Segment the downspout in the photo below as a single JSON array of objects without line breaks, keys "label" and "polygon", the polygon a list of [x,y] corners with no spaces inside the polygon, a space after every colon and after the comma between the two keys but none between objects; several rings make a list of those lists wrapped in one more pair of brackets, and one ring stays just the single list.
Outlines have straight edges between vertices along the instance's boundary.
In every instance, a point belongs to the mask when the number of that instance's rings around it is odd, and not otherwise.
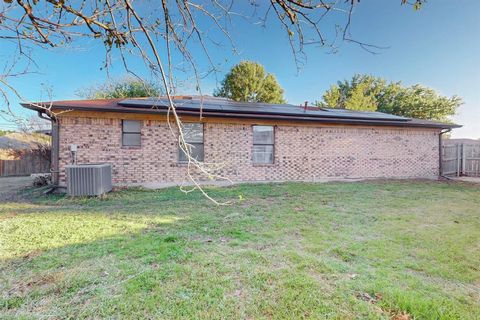
[{"label": "downspout", "polygon": [[450,180],[452,179],[448,177],[443,175],[442,172],[443,159],[442,150],[443,145],[442,140],[442,136],[443,134],[451,132],[452,129],[450,128],[445,130],[443,130],[440,132],[439,137],[439,176],[446,179]]},{"label": "downspout", "polygon": [[59,130],[58,121],[53,117],[46,117],[42,111],[38,111],[38,115],[40,118],[51,122],[52,129],[51,144],[51,169],[50,169],[52,177],[52,183],[54,187],[58,187],[59,183]]}]

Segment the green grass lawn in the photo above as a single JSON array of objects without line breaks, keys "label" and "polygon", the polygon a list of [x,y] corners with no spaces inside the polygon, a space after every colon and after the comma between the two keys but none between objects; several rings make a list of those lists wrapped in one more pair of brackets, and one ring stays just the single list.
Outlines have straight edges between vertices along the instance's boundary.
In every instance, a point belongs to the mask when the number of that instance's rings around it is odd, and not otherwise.
[{"label": "green grass lawn", "polygon": [[211,189],[211,194],[219,200],[244,199],[229,206],[216,206],[197,193],[184,194],[176,188],[153,191],[134,189],[111,193],[103,198],[74,199],[56,196],[31,196],[34,200],[22,203],[0,203],[0,318],[91,318],[266,319],[480,319],[480,187],[469,184],[413,181],[381,182],[310,184],[299,183],[251,185]]}]

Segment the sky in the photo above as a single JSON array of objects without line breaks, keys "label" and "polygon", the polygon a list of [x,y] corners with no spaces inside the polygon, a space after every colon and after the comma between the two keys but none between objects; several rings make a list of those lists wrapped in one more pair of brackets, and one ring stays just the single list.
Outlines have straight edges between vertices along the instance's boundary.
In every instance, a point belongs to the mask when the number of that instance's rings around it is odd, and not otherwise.
[{"label": "sky", "polygon": [[[407,85],[420,84],[430,87],[447,96],[458,95],[465,101],[452,120],[464,126],[453,131],[452,137],[480,139],[480,0],[442,0],[430,1],[417,12],[412,7],[400,5],[401,0],[364,0],[356,7],[351,27],[352,38],[385,47],[373,54],[352,43],[339,42],[338,52],[314,45],[305,48],[305,60],[297,70],[285,33],[272,21],[264,28],[241,19],[234,20],[232,24],[232,35],[239,53],[235,55],[227,44],[221,47],[213,46],[210,51],[213,60],[220,70],[216,75],[211,75],[202,80],[201,86],[203,94],[211,94],[228,70],[241,60],[252,60],[263,64],[267,71],[274,74],[285,91],[285,98],[289,103],[298,104],[320,100],[324,92],[337,81],[350,78],[354,73],[366,73],[393,81],[401,81]],[[29,100],[35,101],[48,99],[44,89],[49,87],[55,100],[79,99],[76,93],[79,89],[103,82],[107,79],[106,71],[100,70],[105,54],[103,48],[92,43],[80,43],[74,47],[50,51],[39,50],[34,53],[40,73],[17,78],[13,83],[18,91]],[[195,94],[191,80],[191,73],[177,75],[185,83],[177,89],[183,94]],[[113,61],[110,75],[115,78],[125,74],[118,59]],[[19,100],[12,97],[11,102],[15,112],[26,116],[30,112],[18,107]],[[194,48],[192,52],[199,57],[198,64],[206,69],[207,61],[198,48]],[[342,21],[335,17],[323,22],[329,27]],[[11,124],[0,118],[0,129],[11,128]],[[141,62],[131,58],[131,65],[141,71]],[[332,30],[327,29],[326,34],[332,36]]]}]

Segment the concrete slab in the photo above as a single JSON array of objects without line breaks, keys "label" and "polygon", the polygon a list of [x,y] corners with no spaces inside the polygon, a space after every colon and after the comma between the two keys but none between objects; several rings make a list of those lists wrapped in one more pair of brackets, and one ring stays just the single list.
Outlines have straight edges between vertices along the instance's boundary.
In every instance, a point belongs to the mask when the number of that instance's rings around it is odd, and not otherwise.
[{"label": "concrete slab", "polygon": [[[403,180],[410,180],[412,179],[417,180],[419,178],[411,177],[400,179],[365,178],[326,178],[311,180],[291,180],[287,181],[283,180],[259,181],[228,181],[224,180],[220,181],[198,181],[199,186],[211,186],[226,187],[235,185],[246,184],[261,184],[294,182],[317,183],[340,182],[358,182],[362,181]],[[114,187],[140,187],[148,189],[161,189],[171,187],[193,187],[194,185],[192,182],[186,181],[182,183],[173,183],[151,182],[144,183],[122,184],[115,185]],[[430,180],[434,181],[439,180],[437,176],[423,177],[419,180]]]},{"label": "concrete slab", "polygon": [[463,176],[465,177],[455,177],[451,178],[452,180],[466,182],[475,183],[480,184],[480,177],[467,177]]}]

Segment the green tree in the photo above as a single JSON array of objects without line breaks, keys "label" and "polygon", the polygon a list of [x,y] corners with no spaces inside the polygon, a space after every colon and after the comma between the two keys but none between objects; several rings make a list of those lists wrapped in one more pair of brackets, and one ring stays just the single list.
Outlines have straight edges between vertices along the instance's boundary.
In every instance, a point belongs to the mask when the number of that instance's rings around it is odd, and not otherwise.
[{"label": "green tree", "polygon": [[123,98],[146,97],[157,97],[163,94],[159,86],[154,83],[133,78],[124,78],[119,80],[107,82],[99,85],[94,85],[84,89],[77,91],[77,95],[83,98],[90,99],[108,99]]},{"label": "green tree", "polygon": [[16,131],[8,130],[1,130],[0,128],[0,136],[3,136],[14,132]]},{"label": "green tree", "polygon": [[283,90],[278,83],[274,75],[265,72],[264,67],[259,63],[248,61],[243,61],[233,67],[230,72],[226,75],[219,88],[214,91],[214,96],[230,98],[235,101],[254,102],[277,103],[285,103],[283,96]]},{"label": "green tree", "polygon": [[449,121],[449,117],[455,114],[458,107],[463,104],[462,99],[457,96],[447,97],[438,94],[435,90],[418,84],[411,86],[405,86],[400,82],[387,82],[385,79],[368,75],[362,75],[356,74],[349,80],[340,81],[328,89],[323,96],[323,101],[317,102],[317,106],[335,108],[343,108],[352,110],[369,111],[378,111],[407,117],[445,121]]}]

